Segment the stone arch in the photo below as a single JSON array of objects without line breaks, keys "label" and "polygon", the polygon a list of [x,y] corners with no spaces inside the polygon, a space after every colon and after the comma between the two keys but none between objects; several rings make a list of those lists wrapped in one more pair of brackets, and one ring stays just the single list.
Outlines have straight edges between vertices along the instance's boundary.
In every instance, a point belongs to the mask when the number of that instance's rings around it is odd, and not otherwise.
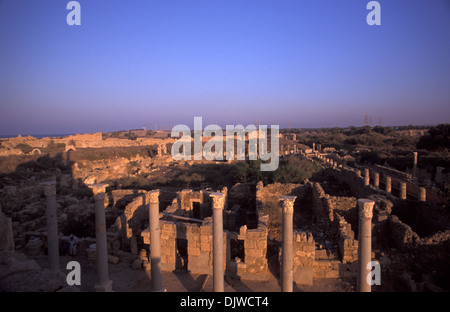
[{"label": "stone arch", "polygon": [[37,154],[41,154],[41,153],[40,149],[36,148],[35,148],[29,153],[33,155],[37,152]]},{"label": "stone arch", "polygon": [[65,146],[65,152],[76,151],[76,147],[74,145],[68,144]]}]

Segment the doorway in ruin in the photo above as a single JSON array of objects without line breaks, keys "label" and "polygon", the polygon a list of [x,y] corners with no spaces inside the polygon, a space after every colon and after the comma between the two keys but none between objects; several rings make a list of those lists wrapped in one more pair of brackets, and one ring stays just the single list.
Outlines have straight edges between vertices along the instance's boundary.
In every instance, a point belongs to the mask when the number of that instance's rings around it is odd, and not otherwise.
[{"label": "doorway in ruin", "polygon": [[240,260],[240,262],[244,262],[245,264],[245,249],[244,240],[240,240],[236,238],[234,239],[230,239],[230,259],[234,260],[237,258],[241,259]]},{"label": "doorway in ruin", "polygon": [[176,241],[176,270],[185,271],[189,270],[188,269],[188,251],[187,253],[188,247],[188,243],[187,239],[181,238],[177,238]]},{"label": "doorway in ruin", "polygon": [[196,219],[201,219],[201,206],[200,202],[194,201],[192,203],[192,217]]}]

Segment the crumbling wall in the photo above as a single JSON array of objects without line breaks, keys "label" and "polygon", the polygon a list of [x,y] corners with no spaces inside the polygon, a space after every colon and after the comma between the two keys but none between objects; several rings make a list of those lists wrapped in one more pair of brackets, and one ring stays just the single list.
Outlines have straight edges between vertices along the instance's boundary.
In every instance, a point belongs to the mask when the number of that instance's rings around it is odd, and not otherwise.
[{"label": "crumbling wall", "polygon": [[319,183],[316,182],[312,184],[312,196],[313,204],[312,209],[316,217],[327,216],[330,222],[334,221],[335,211],[340,213],[341,215],[348,214],[352,210],[354,210],[357,204],[357,200],[355,197],[351,197],[331,196],[325,193],[322,187]]},{"label": "crumbling wall", "polygon": [[313,283],[314,272],[315,252],[316,252],[314,239],[311,233],[300,232],[298,231],[294,231],[294,243],[293,250],[294,254],[293,269],[293,276],[294,282],[300,285],[312,285]]},{"label": "crumbling wall", "polygon": [[[184,268],[188,270],[193,274],[212,274],[213,248],[212,223],[211,218],[206,218],[202,224],[168,221],[160,220],[161,233],[160,237],[161,245],[161,267],[163,271],[171,271]],[[224,265],[226,269],[229,262],[228,239],[228,232],[224,230],[224,252],[225,258]],[[149,229],[148,228],[141,233],[145,245],[150,243]],[[179,248],[183,239],[183,248],[186,248],[186,254]]]},{"label": "crumbling wall", "polygon": [[338,246],[341,259],[344,264],[352,262],[357,261],[358,257],[358,242],[354,236],[354,232],[351,228],[351,226],[340,214],[336,213],[336,218],[338,226]]},{"label": "crumbling wall", "polygon": [[[188,217],[200,219],[203,219],[212,215],[211,205],[211,201],[209,196],[212,191],[206,190],[195,191],[191,189],[184,189],[184,190],[177,192],[176,205],[174,202],[167,212],[174,213]],[[226,187],[219,191],[227,196],[228,191]],[[194,203],[198,203],[199,207],[199,211],[194,211]],[[227,206],[227,201],[225,204],[225,211]]]},{"label": "crumbling wall", "polygon": [[389,215],[389,223],[390,237],[392,241],[393,245],[400,249],[404,249],[406,247],[410,246],[416,242],[418,242],[420,238],[411,228],[410,226],[403,222],[395,215]]},{"label": "crumbling wall", "polygon": [[[265,215],[259,215],[258,225],[256,229],[248,229],[244,224],[240,229],[238,240],[244,240],[244,246],[245,260],[234,263],[236,266],[236,273],[241,279],[248,280],[268,280],[268,274],[267,247],[267,241],[268,229],[267,225],[269,216]],[[233,266],[233,262],[229,265]]]},{"label": "crumbling wall", "polygon": [[372,194],[378,193],[374,187],[370,186],[364,186],[364,179],[362,176],[358,175],[357,170],[350,169],[344,168],[335,169],[329,168],[325,168],[325,174],[332,176],[337,179],[341,183],[346,183],[350,188],[352,193],[358,198],[364,198]]},{"label": "crumbling wall", "polygon": [[[212,212],[210,206],[209,194],[207,191],[203,190],[198,191],[194,191],[190,189],[185,189],[177,193],[177,203],[179,211],[178,213],[194,218],[202,219],[207,216],[210,216]],[[199,203],[199,211],[194,213],[194,202]]]},{"label": "crumbling wall", "polygon": [[[122,248],[131,248],[133,253],[137,253],[136,239],[140,234],[148,220],[149,213],[148,210],[148,202],[146,194],[147,192],[141,190],[138,194],[125,208],[123,213],[116,220],[109,230],[112,232],[117,232],[120,239]],[[129,193],[123,191],[123,195]]]},{"label": "crumbling wall", "polygon": [[333,220],[333,216],[328,209],[326,201],[326,196],[328,196],[323,189],[319,183],[315,182],[316,183],[312,183],[312,210],[317,219],[321,218],[322,217],[327,217],[331,221]]},{"label": "crumbling wall", "polygon": [[275,183],[273,184],[269,184],[262,187],[258,184],[257,191],[257,197],[264,203],[273,202],[278,203],[280,197],[284,195],[297,195],[303,185],[301,184],[297,184],[289,183],[285,184],[279,183]]},{"label": "crumbling wall", "polygon": [[122,199],[126,199],[128,197],[138,194],[145,193],[145,191],[143,190],[123,189],[118,189],[116,190],[112,190],[109,195],[109,197],[111,201],[112,206],[116,206]]},{"label": "crumbling wall", "polygon": [[[352,229],[351,224],[344,216],[350,216],[356,209],[356,198],[352,197],[347,197],[331,196],[325,193],[322,187],[319,183],[312,183],[313,210],[317,215],[322,217],[321,222],[322,226],[326,228],[333,238],[333,242],[329,242],[328,247],[322,247],[319,245],[315,251],[314,268],[314,278],[335,278],[347,276],[355,274],[354,264],[357,260],[358,241],[354,237],[354,232]],[[337,247],[338,256],[332,250]]]},{"label": "crumbling wall", "polygon": [[[188,261],[187,266],[188,270],[195,274],[207,274],[211,275],[213,270],[213,242],[212,223],[211,218],[207,218],[202,224],[185,224],[186,234],[185,239],[187,239],[187,251]],[[227,263],[229,258],[227,254],[227,233],[225,230],[223,234],[224,236],[224,269],[226,269]],[[177,228],[181,228],[184,226],[180,224]]]}]

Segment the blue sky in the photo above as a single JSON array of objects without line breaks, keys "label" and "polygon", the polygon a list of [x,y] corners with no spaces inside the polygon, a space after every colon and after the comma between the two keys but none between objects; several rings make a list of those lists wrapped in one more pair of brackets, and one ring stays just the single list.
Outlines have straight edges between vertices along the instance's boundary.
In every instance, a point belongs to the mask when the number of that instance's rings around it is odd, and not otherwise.
[{"label": "blue sky", "polygon": [[369,26],[366,22],[368,0],[203,0],[125,1],[79,0],[81,7],[81,26],[69,26],[66,22],[68,0],[0,0],[0,134],[79,133],[139,128],[143,126],[150,128],[186,124],[192,127],[194,116],[203,116],[203,124],[277,124],[283,127],[342,127],[363,125],[366,112],[376,124],[380,118],[383,125],[432,124],[450,123],[450,0],[381,0],[381,26]]}]

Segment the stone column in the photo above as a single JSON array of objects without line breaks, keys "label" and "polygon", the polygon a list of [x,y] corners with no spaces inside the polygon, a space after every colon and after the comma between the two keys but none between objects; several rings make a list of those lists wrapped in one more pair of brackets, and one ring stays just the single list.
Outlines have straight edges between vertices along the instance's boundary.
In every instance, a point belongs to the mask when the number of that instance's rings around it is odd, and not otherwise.
[{"label": "stone column", "polygon": [[44,191],[46,198],[46,223],[47,237],[48,255],[49,267],[51,271],[57,272],[60,270],[59,265],[59,249],[58,226],[57,222],[56,199],[56,184],[55,180],[50,182],[45,182],[40,184],[43,185]]},{"label": "stone column", "polygon": [[390,176],[386,176],[385,179],[385,189],[386,193],[390,194],[391,192],[391,178]]},{"label": "stone column", "polygon": [[160,239],[159,202],[159,198],[160,190],[153,190],[148,192],[149,202],[149,217],[150,239],[150,253],[151,275],[151,290],[155,292],[159,292],[164,291],[162,284],[161,254]]},{"label": "stone column", "polygon": [[370,184],[370,172],[368,168],[365,168],[364,171],[364,184],[365,186],[369,186]]},{"label": "stone column", "polygon": [[367,266],[371,261],[371,253],[372,225],[371,218],[372,220],[373,207],[375,203],[374,201],[367,199],[358,199],[359,221],[358,246],[358,268],[357,291],[362,292],[371,292],[371,285],[367,283],[367,277],[371,272],[371,266],[367,270]]},{"label": "stone column", "polygon": [[225,201],[225,194],[218,192],[209,194],[212,199],[213,221],[213,292],[224,292],[224,252],[223,229],[223,212]]},{"label": "stone column", "polygon": [[313,153],[315,150],[315,143],[313,143],[312,148]]},{"label": "stone column", "polygon": [[361,172],[361,170],[356,170],[356,173],[357,177],[362,177]]},{"label": "stone column", "polygon": [[419,190],[419,197],[418,195],[419,201],[425,202],[426,200],[426,188],[422,187],[420,187]]},{"label": "stone column", "polygon": [[399,185],[400,190],[400,194],[399,195],[400,199],[406,199],[407,195],[406,183],[404,182],[400,182]]},{"label": "stone column", "polygon": [[418,152],[413,152],[413,172],[416,173],[418,160]]},{"label": "stone column", "polygon": [[104,203],[105,195],[105,190],[108,184],[93,184],[88,186],[93,190],[95,201],[95,214],[96,236],[96,253],[97,263],[98,281],[95,286],[96,292],[107,292],[112,291],[112,282],[109,278],[108,267],[107,238],[106,232],[105,209]]},{"label": "stone column", "polygon": [[377,188],[379,188],[379,176],[380,176],[378,172],[375,172],[374,175],[374,186]]},{"label": "stone column", "polygon": [[282,261],[281,268],[282,272],[281,279],[281,292],[293,292],[293,222],[294,202],[297,196],[281,196],[280,199],[283,215],[282,250]]}]

